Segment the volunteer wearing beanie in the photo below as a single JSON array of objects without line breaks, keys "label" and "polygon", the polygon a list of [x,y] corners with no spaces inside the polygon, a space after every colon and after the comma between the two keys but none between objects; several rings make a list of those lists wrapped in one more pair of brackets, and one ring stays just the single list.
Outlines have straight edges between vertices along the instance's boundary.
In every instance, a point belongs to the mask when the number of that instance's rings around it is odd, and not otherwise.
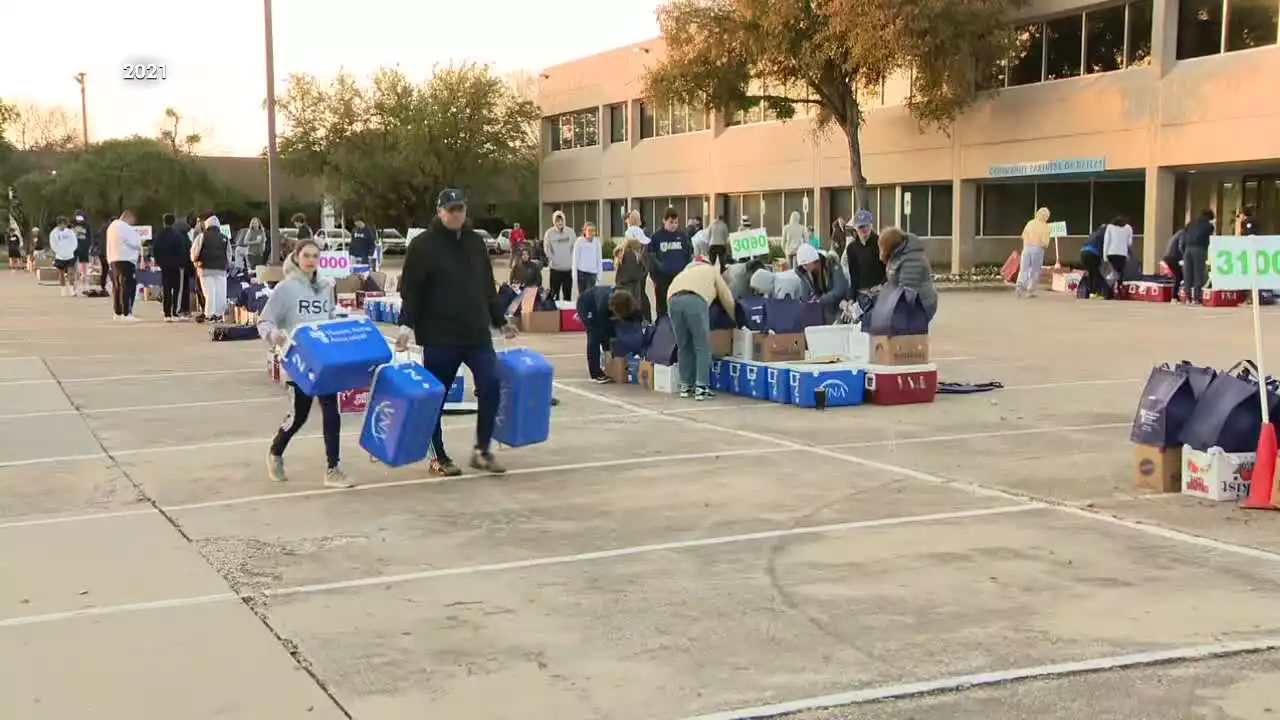
[{"label": "volunteer wearing beanie", "polygon": [[810,244],[800,245],[797,252],[797,275],[801,278],[803,285],[802,295],[804,300],[821,303],[823,307],[824,317],[827,321],[834,321],[840,310],[840,305],[848,296],[848,283],[846,277],[835,256],[820,252]]}]

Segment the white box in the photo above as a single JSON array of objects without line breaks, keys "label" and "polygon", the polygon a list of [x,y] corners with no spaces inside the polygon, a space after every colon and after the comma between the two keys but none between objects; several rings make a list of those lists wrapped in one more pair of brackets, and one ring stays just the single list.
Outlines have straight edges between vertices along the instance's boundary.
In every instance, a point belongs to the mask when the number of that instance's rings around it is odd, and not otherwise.
[{"label": "white box", "polygon": [[804,357],[808,360],[837,357],[855,363],[867,363],[870,359],[870,336],[860,330],[860,326],[848,325],[828,325],[824,326],[812,326],[805,329],[806,352]]},{"label": "white box", "polygon": [[746,328],[738,328],[733,331],[733,340],[732,355],[735,359],[747,361],[754,361],[754,336],[757,332]]},{"label": "white box", "polygon": [[653,388],[654,392],[673,393],[677,392],[677,367],[662,365],[653,363]]},{"label": "white box", "polygon": [[1205,451],[1194,450],[1190,445],[1184,445],[1182,455],[1182,494],[1213,501],[1237,501],[1249,494],[1256,453],[1227,453],[1217,446]]},{"label": "white box", "polygon": [[1051,291],[1055,292],[1070,293],[1074,293],[1085,274],[1079,271],[1069,271],[1071,272],[1052,273]]}]

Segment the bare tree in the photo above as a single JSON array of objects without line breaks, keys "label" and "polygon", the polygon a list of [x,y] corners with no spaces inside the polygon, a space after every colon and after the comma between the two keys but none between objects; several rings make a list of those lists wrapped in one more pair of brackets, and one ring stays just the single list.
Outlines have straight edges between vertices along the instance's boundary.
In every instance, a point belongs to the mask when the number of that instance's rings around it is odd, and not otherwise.
[{"label": "bare tree", "polygon": [[80,144],[80,126],[76,117],[62,106],[43,106],[30,102],[17,105],[15,118],[5,129],[5,137],[20,151],[45,151],[60,152],[72,149]]},{"label": "bare tree", "polygon": [[[164,119],[161,124],[159,139],[175,151],[188,154],[194,154],[204,138],[199,132],[190,132],[184,135],[180,132],[183,118],[173,107],[166,107],[164,111]],[[191,131],[193,123],[188,119],[187,130]]]}]

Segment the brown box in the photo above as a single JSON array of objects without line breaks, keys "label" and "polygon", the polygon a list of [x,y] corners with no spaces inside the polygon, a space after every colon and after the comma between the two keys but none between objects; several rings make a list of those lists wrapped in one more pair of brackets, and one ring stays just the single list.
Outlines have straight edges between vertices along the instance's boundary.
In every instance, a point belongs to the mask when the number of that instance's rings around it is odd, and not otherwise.
[{"label": "brown box", "polygon": [[1182,447],[1163,448],[1158,446],[1137,444],[1134,449],[1135,486],[1160,492],[1171,493],[1181,492],[1182,487],[1181,471],[1182,467]]},{"label": "brown box", "polygon": [[654,363],[647,361],[640,361],[637,374],[637,383],[641,388],[652,391],[654,388]]},{"label": "brown box", "polygon": [[529,313],[524,313],[514,316],[518,329],[524,333],[560,333],[560,315],[559,310],[554,311],[536,311]]},{"label": "brown box", "polygon": [[363,285],[363,279],[358,275],[353,274],[339,279],[335,283],[335,292],[338,294],[353,294],[362,289]]},{"label": "brown box", "polygon": [[785,362],[803,360],[805,356],[805,337],[803,333],[779,334],[756,333],[753,337],[753,360],[760,362]]},{"label": "brown box", "polygon": [[38,267],[36,270],[36,278],[38,283],[56,283],[58,280],[58,271],[51,267]]},{"label": "brown box", "polygon": [[929,355],[929,335],[912,335],[891,337],[877,336],[871,336],[871,346],[872,364],[883,365],[914,365],[927,363]]},{"label": "brown box", "polygon": [[727,357],[732,355],[733,347],[733,330],[727,329],[711,330],[710,335],[712,356],[716,358]]},{"label": "brown box", "polygon": [[605,374],[615,383],[621,385],[627,383],[627,358],[619,356],[611,356],[605,359]]},{"label": "brown box", "polygon": [[283,266],[273,266],[261,265],[256,267],[255,272],[258,280],[263,283],[276,283],[281,282],[284,278]]}]

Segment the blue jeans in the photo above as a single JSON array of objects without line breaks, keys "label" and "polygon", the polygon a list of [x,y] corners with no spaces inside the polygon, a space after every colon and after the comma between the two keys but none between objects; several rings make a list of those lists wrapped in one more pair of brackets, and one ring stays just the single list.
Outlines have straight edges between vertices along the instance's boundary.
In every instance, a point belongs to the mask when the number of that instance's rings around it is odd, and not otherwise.
[{"label": "blue jeans", "polygon": [[679,293],[669,300],[669,313],[677,347],[677,360],[680,386],[688,388],[708,386],[711,360],[709,305],[701,296],[691,293]]},{"label": "blue jeans", "polygon": [[[480,345],[454,346],[423,346],[423,364],[428,371],[448,388],[452,386],[460,368],[464,365],[471,371],[476,390],[478,409],[475,449],[487,452],[490,448],[500,395],[500,388],[497,373],[497,357],[491,342]],[[443,419],[443,413],[434,427],[432,437],[432,448],[436,458],[442,461],[449,458],[444,447],[441,423]]]},{"label": "blue jeans", "polygon": [[1043,247],[1037,246],[1024,246],[1022,250],[1020,269],[1017,284],[1019,290],[1028,294],[1033,294],[1038,288],[1040,275],[1044,260],[1045,251]]}]

